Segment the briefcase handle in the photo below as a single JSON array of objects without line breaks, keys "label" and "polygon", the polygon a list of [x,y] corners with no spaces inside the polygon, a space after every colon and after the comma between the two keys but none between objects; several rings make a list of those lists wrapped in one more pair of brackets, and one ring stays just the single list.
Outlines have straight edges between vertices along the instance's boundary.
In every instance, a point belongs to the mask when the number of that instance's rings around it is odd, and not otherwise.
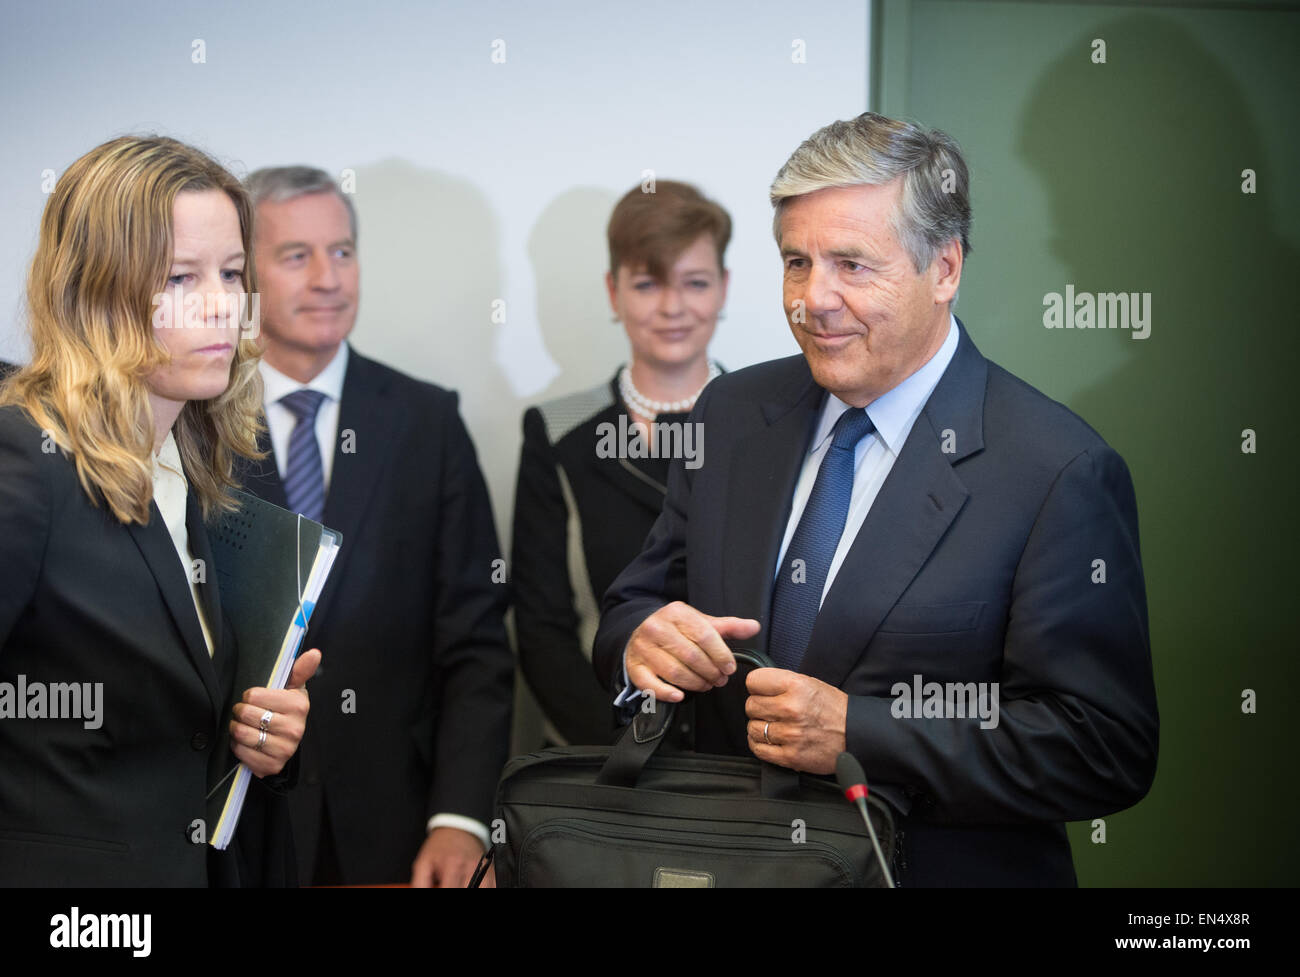
[{"label": "briefcase handle", "polygon": [[775,667],[775,663],[769,656],[762,652],[754,649],[738,648],[731,648],[733,656],[736,660],[747,662],[758,668]]},{"label": "briefcase handle", "polygon": [[[656,701],[654,709],[647,711],[639,711],[614,745],[595,782],[602,785],[635,787],[648,761],[658,750],[671,727],[676,704]],[[762,761],[760,781],[762,796],[769,799],[796,799],[800,791],[799,774],[795,771]],[[771,659],[764,653],[752,649],[732,648],[736,660],[758,668],[775,667]]]}]

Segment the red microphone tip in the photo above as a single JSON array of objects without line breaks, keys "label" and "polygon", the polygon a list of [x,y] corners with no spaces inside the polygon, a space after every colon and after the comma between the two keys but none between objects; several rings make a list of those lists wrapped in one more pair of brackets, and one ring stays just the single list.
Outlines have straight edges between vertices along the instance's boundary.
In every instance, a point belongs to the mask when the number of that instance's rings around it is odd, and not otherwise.
[{"label": "red microphone tip", "polygon": [[847,799],[851,802],[855,802],[859,799],[865,799],[868,795],[868,789],[866,784],[856,784],[846,789],[844,793]]}]

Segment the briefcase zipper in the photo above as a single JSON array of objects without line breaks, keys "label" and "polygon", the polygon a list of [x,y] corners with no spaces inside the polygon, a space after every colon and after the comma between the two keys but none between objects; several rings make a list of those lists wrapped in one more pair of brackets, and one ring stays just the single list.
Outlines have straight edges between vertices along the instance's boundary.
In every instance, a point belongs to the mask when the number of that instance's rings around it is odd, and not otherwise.
[{"label": "briefcase zipper", "polygon": [[[663,839],[664,834],[687,834],[677,829],[665,828],[659,833],[644,832],[612,822],[604,822],[581,819],[558,819],[535,827],[524,839],[519,852],[519,878],[524,878],[530,847],[539,834],[556,831],[579,835],[604,844],[618,844],[622,842],[637,842],[652,845],[669,851],[680,850],[707,852],[712,848],[723,848],[734,851],[756,850],[777,853],[791,852],[800,854],[815,853],[833,865],[848,878],[854,887],[862,886],[862,875],[843,855],[834,848],[821,842],[788,843],[766,838],[738,839],[721,836],[705,845],[695,841],[675,845]],[[592,829],[589,825],[600,825],[617,831],[606,832]]]}]

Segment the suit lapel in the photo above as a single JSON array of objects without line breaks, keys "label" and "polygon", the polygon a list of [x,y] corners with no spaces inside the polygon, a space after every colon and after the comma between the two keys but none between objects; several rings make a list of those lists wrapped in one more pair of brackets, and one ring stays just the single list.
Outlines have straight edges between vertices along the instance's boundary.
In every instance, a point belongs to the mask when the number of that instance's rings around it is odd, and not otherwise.
[{"label": "suit lapel", "polygon": [[655,475],[645,471],[634,459],[619,458],[616,465],[608,465],[595,466],[600,475],[617,485],[621,491],[637,500],[656,514],[662,509],[666,494],[666,484],[660,483]]},{"label": "suit lapel", "polygon": [[400,441],[398,428],[410,420],[392,409],[386,381],[371,369],[371,363],[352,349],[350,354],[341,397],[338,430],[335,440],[332,471],[323,514],[324,525],[341,533],[343,544],[318,602],[328,618],[332,596],[346,575],[344,565],[356,548],[348,546],[348,540],[357,538],[370,499]]},{"label": "suit lapel", "polygon": [[[151,518],[147,526],[131,523],[127,528],[155,579],[169,612],[181,635],[187,652],[209,695],[215,714],[220,714],[224,705],[215,670],[205,644],[185,571],[157,505],[151,502]],[[215,589],[215,568],[211,563],[211,551],[206,549],[208,563],[204,563]],[[187,529],[193,538],[187,511]],[[205,543],[207,535],[200,533]]]},{"label": "suit lapel", "polygon": [[190,551],[196,560],[200,560],[204,569],[204,579],[198,583],[199,594],[214,649],[214,656],[222,654],[223,629],[222,612],[218,582],[214,564],[214,558],[203,519],[201,507],[192,491],[187,494],[187,532]]},{"label": "suit lapel", "polygon": [[240,460],[240,474],[245,490],[263,500],[287,509],[288,503],[279,474],[266,419],[262,416],[262,429],[258,435],[258,447],[266,456],[259,460]]},{"label": "suit lapel", "polygon": [[801,670],[832,685],[840,686],[888,613],[928,559],[967,500],[969,492],[952,468],[955,463],[982,449],[982,414],[988,366],[958,321],[959,341],[954,356],[919,416],[839,570],[817,618]]},{"label": "suit lapel", "polygon": [[765,425],[736,442],[728,484],[740,487],[728,503],[723,551],[729,559],[722,583],[723,601],[717,613],[758,619],[763,627],[756,641],[766,651],[774,569],[790,512],[795,487],[825,393],[814,383],[802,356],[792,358],[792,376],[760,405]]},{"label": "suit lapel", "polygon": [[598,439],[597,432],[602,424],[609,422],[620,435],[620,424],[627,425],[630,432],[630,420],[619,421],[621,417],[625,417],[615,405],[599,413],[589,424],[593,439],[590,450],[584,453],[584,463],[591,475],[609,483],[621,493],[635,499],[656,514],[662,509],[666,493],[666,485],[661,485],[655,476],[645,471],[635,460],[621,457],[612,460],[600,457],[595,449]]},{"label": "suit lapel", "polygon": [[838,687],[889,611],[928,558],[969,495],[940,451],[938,440],[925,417],[919,417],[836,576],[819,613],[800,670]]}]

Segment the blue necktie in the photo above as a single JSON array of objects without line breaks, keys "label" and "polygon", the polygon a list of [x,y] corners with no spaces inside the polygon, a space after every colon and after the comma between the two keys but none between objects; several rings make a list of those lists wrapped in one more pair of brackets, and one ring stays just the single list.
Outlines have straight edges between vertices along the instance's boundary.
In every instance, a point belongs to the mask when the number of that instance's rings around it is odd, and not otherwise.
[{"label": "blue necktie", "polygon": [[290,436],[284,482],[284,487],[289,509],[318,522],[322,520],[325,498],[325,491],[322,460],[315,430],[315,418],[326,395],[316,390],[302,389],[280,398],[279,402],[294,414],[296,422]]},{"label": "blue necktie", "polygon": [[797,671],[803,659],[820,607],[823,589],[848,516],[855,472],[855,452],[857,443],[876,429],[863,408],[850,408],[843,413],[834,426],[832,442],[823,459],[805,509],[785,554],[775,585],[771,617],[769,652],[778,667]]}]

